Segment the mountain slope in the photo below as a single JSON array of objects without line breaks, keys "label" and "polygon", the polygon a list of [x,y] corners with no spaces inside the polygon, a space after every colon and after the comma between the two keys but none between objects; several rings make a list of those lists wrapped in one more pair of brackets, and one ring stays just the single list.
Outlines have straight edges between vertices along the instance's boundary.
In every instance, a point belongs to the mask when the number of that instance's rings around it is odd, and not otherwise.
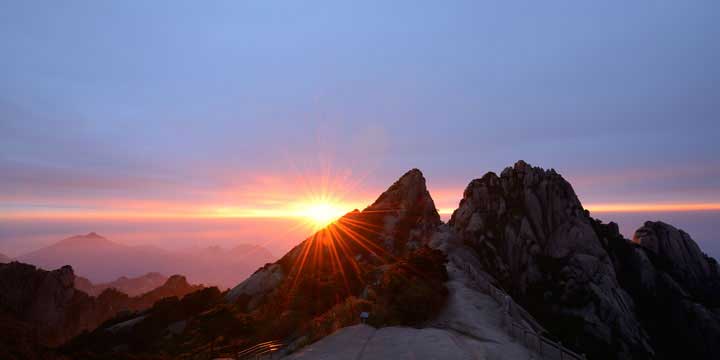
[{"label": "mountain slope", "polygon": [[[161,259],[171,257],[170,253],[160,249],[151,247],[144,247],[126,246],[109,240],[93,232],[86,235],[79,235],[64,239],[56,243],[18,257],[18,261],[35,265],[44,269],[55,269],[70,264],[76,272],[95,282],[102,282],[111,281],[121,276],[138,276],[147,272],[139,269],[142,265],[155,264],[160,267],[165,267]],[[163,272],[154,268],[153,271]]]},{"label": "mountain slope", "polygon": [[46,271],[27,264],[15,262],[9,264],[0,264],[0,316],[6,324],[12,324],[17,329],[28,329],[23,332],[25,338],[17,345],[3,341],[0,347],[21,346],[55,346],[85,330],[91,330],[121,311],[129,311],[141,310],[149,307],[162,298],[186,295],[203,287],[189,285],[183,277],[177,275],[170,278],[165,284],[154,290],[138,297],[130,297],[113,289],[107,289],[97,297],[92,297],[74,288],[75,274],[69,265],[53,271]]},{"label": "mountain slope", "polygon": [[225,287],[233,286],[247,277],[255,269],[275,259],[265,248],[253,245],[240,245],[229,250],[215,247],[188,249],[181,251],[169,251],[149,246],[128,246],[111,241],[95,233],[69,237],[49,246],[18,257],[18,261],[35,265],[45,269],[53,269],[70,264],[79,274],[95,283],[103,283],[113,281],[121,277],[138,277],[149,272],[168,274],[179,273],[185,274],[191,282],[210,284]]},{"label": "mountain slope", "polygon": [[[359,311],[369,311],[372,315],[368,321],[373,324],[421,325],[441,309],[447,297],[445,259],[443,253],[426,247],[441,222],[425,184],[425,180],[419,170],[412,170],[404,175],[371,205],[362,211],[353,211],[302,242],[275,263],[266,265],[223,297],[207,294],[204,302],[196,307],[176,303],[177,313],[159,303],[143,317],[123,320],[130,325],[122,337],[110,336],[107,327],[99,329],[85,337],[77,339],[67,347],[70,353],[82,352],[103,358],[108,350],[119,345],[128,348],[128,357],[138,354],[155,354],[161,351],[172,351],[169,357],[180,357],[206,349],[211,342],[216,352],[208,355],[231,355],[238,349],[253,343],[277,338],[302,341],[314,341],[344,326],[358,323]],[[164,329],[180,322],[186,325],[172,337],[166,337]],[[165,312],[182,315],[161,316]]]},{"label": "mountain slope", "polygon": [[12,259],[5,255],[1,253],[0,254],[0,263],[8,263],[12,261]]},{"label": "mountain slope", "polygon": [[[348,257],[355,257],[361,262],[386,262],[398,255],[406,253],[427,244],[438,226],[442,223],[426,186],[425,180],[420,170],[412,169],[405,174],[381,195],[376,201],[361,212],[356,210],[347,214],[323,230],[317,233],[294,248],[278,261],[255,272],[250,278],[233,288],[227,296],[230,301],[236,301],[242,296],[247,297],[249,308],[253,309],[260,299],[273,290],[287,278],[303,275],[306,263],[311,270],[323,271],[326,266],[334,264],[329,261],[322,263],[324,259],[337,259],[342,260],[339,266],[357,266],[357,261],[348,261]],[[355,268],[342,269],[343,273],[354,275],[358,273]],[[342,247],[336,248],[334,244]]]}]

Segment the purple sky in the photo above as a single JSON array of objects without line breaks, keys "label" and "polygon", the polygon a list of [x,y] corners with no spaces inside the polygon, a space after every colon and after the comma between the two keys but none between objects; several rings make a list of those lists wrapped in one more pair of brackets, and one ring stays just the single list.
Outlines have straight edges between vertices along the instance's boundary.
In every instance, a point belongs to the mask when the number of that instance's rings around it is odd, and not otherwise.
[{"label": "purple sky", "polygon": [[[424,172],[439,208],[454,209],[466,183],[488,171],[499,171],[519,159],[558,171],[571,181],[584,204],[720,204],[720,26],[718,1],[534,1],[522,2],[484,1],[430,2],[407,1],[319,2],[216,1],[209,3],[174,1],[59,2],[7,1],[0,3],[0,163],[0,217],[52,217],[121,214],[196,213],[195,209],[268,210],[294,200],[297,177],[307,178],[309,189],[328,178],[339,179],[331,190],[353,205],[369,202],[403,172],[416,166]],[[12,221],[0,223],[0,251],[12,252],[35,244],[8,228]],[[71,235],[58,230],[55,238]],[[327,176],[313,176],[330,168]]]}]

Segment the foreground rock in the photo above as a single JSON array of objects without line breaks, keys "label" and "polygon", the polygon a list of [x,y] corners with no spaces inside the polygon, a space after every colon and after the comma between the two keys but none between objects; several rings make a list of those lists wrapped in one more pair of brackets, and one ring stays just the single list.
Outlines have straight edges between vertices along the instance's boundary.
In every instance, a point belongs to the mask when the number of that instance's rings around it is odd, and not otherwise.
[{"label": "foreground rock", "polygon": [[438,359],[454,359],[463,360],[486,359],[530,359],[530,354],[524,347],[512,342],[500,343],[490,340],[472,338],[450,330],[434,328],[425,328],[421,329],[402,327],[388,327],[377,329],[367,325],[355,325],[344,328],[296,353],[285,358],[295,360],[326,360],[334,359],[361,360],[384,359],[413,360]]}]

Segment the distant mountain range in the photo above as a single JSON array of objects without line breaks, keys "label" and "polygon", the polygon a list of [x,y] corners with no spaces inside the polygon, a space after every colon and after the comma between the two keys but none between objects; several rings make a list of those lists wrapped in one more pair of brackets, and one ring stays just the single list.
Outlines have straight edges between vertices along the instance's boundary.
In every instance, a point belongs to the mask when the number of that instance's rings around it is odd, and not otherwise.
[{"label": "distant mountain range", "polygon": [[137,277],[150,272],[165,274],[184,274],[190,282],[218,286],[222,288],[228,288],[243,280],[259,267],[274,260],[272,254],[263,247],[245,244],[229,249],[217,247],[197,248],[180,251],[170,251],[151,246],[130,246],[114,242],[98,234],[92,232],[87,234],[70,237],[51,245],[17,257],[17,261],[35,265],[44,269],[55,269],[70,264],[77,273],[95,283],[107,283],[122,277]]},{"label": "distant mountain range", "polygon": [[107,289],[115,289],[130,296],[137,296],[146,293],[163,285],[169,278],[157,272],[151,272],[139,277],[131,278],[123,276],[111,282],[98,284],[94,284],[89,280],[80,276],[76,276],[75,281],[75,288],[84,292],[92,296],[97,296]]},{"label": "distant mountain range", "polygon": [[9,263],[11,260],[11,258],[1,253],[0,254],[0,263]]}]

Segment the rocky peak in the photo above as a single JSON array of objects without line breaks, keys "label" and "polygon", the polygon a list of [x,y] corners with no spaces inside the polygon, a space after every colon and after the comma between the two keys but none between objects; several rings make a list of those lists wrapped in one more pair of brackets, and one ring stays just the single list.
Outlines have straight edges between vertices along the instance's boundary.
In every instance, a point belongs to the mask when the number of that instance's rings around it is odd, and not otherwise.
[{"label": "rocky peak", "polygon": [[425,220],[432,222],[440,223],[440,218],[434,203],[426,186],[426,181],[421,171],[417,169],[412,169],[402,176],[382,194],[378,198],[372,205],[365,209],[365,211],[395,211],[421,214],[425,216]]},{"label": "rocky peak", "polygon": [[[465,191],[459,207],[451,217],[450,224],[458,230],[467,231],[475,231],[489,221],[494,221],[499,218],[506,218],[517,223],[518,229],[529,233],[524,237],[527,241],[530,234],[540,247],[554,246],[550,238],[556,228],[568,223],[583,223],[584,231],[589,228],[590,220],[577,197],[571,185],[552,169],[548,170],[532,166],[521,160],[512,167],[505,168],[499,177],[493,172],[486,173],[483,177],[471,181]],[[486,237],[496,237],[502,234],[477,234]],[[575,243],[573,247],[584,247],[583,243]],[[583,249],[588,252],[594,249]]]},{"label": "rocky peak", "polygon": [[[322,276],[334,276],[337,272],[337,266],[347,267],[347,273],[354,273],[358,263],[384,263],[413,251],[428,244],[442,222],[430,194],[427,189],[425,178],[420,170],[414,169],[407,172],[378,197],[376,201],[362,211],[354,210],[348,213],[326,228],[319,231],[294,248],[274,264],[269,264],[258,270],[249,278],[232,289],[226,297],[231,301],[243,301],[250,310],[260,304],[264,298],[275,291],[290,277],[308,277],[311,282]],[[342,244],[340,252],[327,244]],[[302,274],[295,274],[299,269],[303,269]]]},{"label": "rocky peak", "polygon": [[179,275],[172,275],[165,283],[163,286],[173,288],[177,288],[188,287],[189,285],[185,276]]},{"label": "rocky peak", "polygon": [[[639,326],[633,312],[633,301],[619,286],[613,265],[593,226],[594,222],[583,208],[571,185],[552,169],[548,170],[532,166],[521,160],[503,170],[499,177],[491,172],[469,183],[459,207],[452,215],[449,225],[463,242],[475,250],[485,271],[492,275],[498,283],[554,333],[579,349],[609,356],[617,354],[650,353],[646,335]],[[617,339],[609,334],[620,334]]]},{"label": "rocky peak", "polygon": [[697,275],[706,275],[709,270],[706,259],[700,249],[687,233],[670,225],[660,221],[656,222],[646,221],[643,226],[637,229],[633,237],[633,242],[639,244],[648,249],[657,255],[664,257],[676,264],[686,268]]},{"label": "rocky peak", "polygon": [[413,168],[402,176],[382,194],[378,198],[375,202],[360,213],[347,214],[351,217],[362,217],[364,222],[376,224],[378,228],[379,240],[383,246],[391,252],[396,254],[415,249],[428,242],[431,236],[442,223],[432,198],[427,188],[425,179],[421,171]]},{"label": "rocky peak", "polygon": [[74,284],[75,277],[73,269],[70,265],[65,265],[56,271],[58,275],[57,277],[61,285],[65,288],[72,288]]}]

